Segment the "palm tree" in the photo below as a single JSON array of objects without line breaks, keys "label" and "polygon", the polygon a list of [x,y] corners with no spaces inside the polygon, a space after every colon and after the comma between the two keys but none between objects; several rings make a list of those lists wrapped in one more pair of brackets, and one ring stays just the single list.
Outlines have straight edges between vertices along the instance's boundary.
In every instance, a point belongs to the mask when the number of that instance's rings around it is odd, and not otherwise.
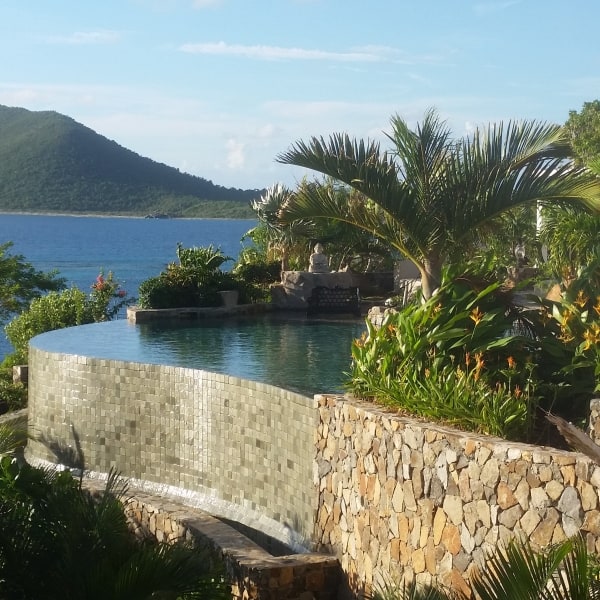
[{"label": "palm tree", "polygon": [[279,213],[280,222],[289,223],[302,219],[327,218],[343,220],[378,237],[412,261],[421,273],[423,294],[427,299],[441,282],[442,267],[449,255],[482,226],[506,210],[529,203],[574,200],[597,202],[600,197],[600,186],[596,178],[584,168],[576,168],[570,159],[570,147],[563,129],[558,126],[535,122],[527,122],[492,125],[485,129],[477,129],[471,138],[452,140],[449,128],[431,108],[414,131],[397,115],[391,118],[392,134],[388,136],[395,146],[391,152],[381,152],[378,142],[351,139],[347,134],[334,134],[328,139],[314,137],[307,143],[298,140],[288,151],[276,157],[279,162],[308,168],[332,177],[358,190],[365,200],[350,207],[340,205],[340,199],[320,185],[306,185],[290,196]]},{"label": "palm tree", "polygon": [[260,198],[252,202],[252,207],[256,212],[259,223],[257,227],[247,233],[249,237],[260,227],[265,228],[268,248],[266,252],[271,252],[280,256],[282,271],[289,271],[290,250],[300,242],[301,235],[304,229],[301,225],[293,223],[283,225],[277,218],[278,213],[292,194],[291,190],[282,184],[278,183],[268,188]]}]

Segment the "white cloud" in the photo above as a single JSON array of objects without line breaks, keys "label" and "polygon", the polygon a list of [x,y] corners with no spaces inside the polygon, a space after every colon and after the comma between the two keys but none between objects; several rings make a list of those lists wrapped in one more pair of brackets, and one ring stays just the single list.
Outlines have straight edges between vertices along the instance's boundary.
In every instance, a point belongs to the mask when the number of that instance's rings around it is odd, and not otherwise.
[{"label": "white cloud", "polygon": [[55,36],[46,38],[47,41],[52,43],[74,45],[81,45],[112,44],[117,42],[121,39],[121,35],[119,32],[112,30],[97,30],[99,31],[75,32],[67,36]]},{"label": "white cloud", "polygon": [[244,150],[245,150],[245,144],[239,141],[231,139],[226,142],[227,155],[226,164],[227,162],[227,167],[234,170],[243,168],[246,162]]},{"label": "white cloud", "polygon": [[221,41],[216,43],[188,43],[180,46],[179,50],[185,53],[227,56],[238,56],[246,58],[261,60],[322,60],[346,62],[377,62],[384,59],[375,52],[332,52],[314,49],[288,48],[275,46],[230,44]]}]

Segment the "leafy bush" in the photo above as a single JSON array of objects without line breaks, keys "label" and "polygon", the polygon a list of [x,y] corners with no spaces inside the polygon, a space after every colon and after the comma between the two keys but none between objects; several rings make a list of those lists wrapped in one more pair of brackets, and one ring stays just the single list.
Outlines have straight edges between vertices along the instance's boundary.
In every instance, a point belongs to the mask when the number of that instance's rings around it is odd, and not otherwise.
[{"label": "leafy bush", "polygon": [[0,372],[0,414],[10,411],[15,411],[26,407],[27,401],[27,386],[21,382],[12,382],[12,369],[2,369]]},{"label": "leafy bush", "polygon": [[522,394],[528,386],[527,372],[521,372],[515,367],[517,360],[514,355],[520,355],[520,365],[525,364],[526,338],[509,333],[520,314],[509,293],[502,292],[496,283],[478,290],[471,281],[463,280],[444,286],[428,302],[410,304],[399,312],[390,312],[381,327],[377,328],[368,322],[368,335],[356,341],[352,349],[353,363],[350,385],[354,392],[400,408],[409,413],[450,423],[463,428],[509,437],[519,437],[526,432],[536,401],[535,396]]},{"label": "leafy bush", "polygon": [[59,292],[51,292],[32,301],[29,307],[9,323],[5,328],[6,336],[14,348],[14,353],[6,357],[2,365],[26,364],[29,339],[35,336],[48,331],[84,324],[112,320],[123,306],[131,301],[110,272],[105,278],[101,272],[92,287],[89,295],[75,287]]},{"label": "leafy bush", "polygon": [[[571,421],[577,421],[584,417],[600,376],[600,298],[591,311],[586,309],[589,303],[586,296],[579,295],[579,305],[566,299],[559,303],[530,298],[526,306],[517,306],[511,290],[502,290],[498,283],[487,286],[465,279],[448,282],[427,302],[410,304],[399,312],[390,312],[380,328],[367,322],[368,332],[362,339],[356,340],[352,350],[353,362],[349,386],[354,393],[392,406],[408,413],[452,424],[462,428],[518,440],[539,442],[551,431],[543,418],[543,411],[552,411]],[[545,438],[542,443],[556,442]]]},{"label": "leafy bush", "polygon": [[247,288],[242,281],[232,273],[222,271],[221,266],[232,259],[224,255],[221,250],[212,246],[185,248],[179,243],[177,249],[178,263],[170,263],[158,276],[147,279],[139,286],[139,306],[143,308],[161,309],[168,308],[220,306],[222,301],[218,291],[231,290],[238,290],[243,300]]},{"label": "leafy bush", "polygon": [[183,543],[170,544],[152,539],[139,540],[129,527],[121,500],[126,488],[113,473],[109,476],[104,493],[92,494],[68,471],[55,471],[34,467],[7,456],[0,458],[0,509],[3,519],[0,535],[0,598],[43,598],[48,600],[70,598],[104,599],[115,598],[227,598],[226,586],[221,572],[206,553]]},{"label": "leafy bush", "polygon": [[245,252],[233,269],[234,274],[241,287],[240,291],[245,301],[250,303],[270,300],[270,286],[274,283],[280,281],[281,273],[281,267],[279,261],[268,261],[258,255]]}]

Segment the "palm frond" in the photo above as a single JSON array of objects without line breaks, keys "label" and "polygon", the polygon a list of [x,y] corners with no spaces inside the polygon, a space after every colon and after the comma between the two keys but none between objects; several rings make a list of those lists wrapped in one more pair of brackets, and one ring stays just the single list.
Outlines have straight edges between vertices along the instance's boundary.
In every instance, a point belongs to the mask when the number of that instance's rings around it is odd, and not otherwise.
[{"label": "palm frond", "polygon": [[491,557],[483,569],[476,571],[471,579],[473,589],[481,600],[565,600],[589,600],[591,592],[598,594],[598,575],[595,561],[587,550],[585,542],[582,538],[572,538],[548,547],[542,550],[537,550],[527,541],[514,540]]}]

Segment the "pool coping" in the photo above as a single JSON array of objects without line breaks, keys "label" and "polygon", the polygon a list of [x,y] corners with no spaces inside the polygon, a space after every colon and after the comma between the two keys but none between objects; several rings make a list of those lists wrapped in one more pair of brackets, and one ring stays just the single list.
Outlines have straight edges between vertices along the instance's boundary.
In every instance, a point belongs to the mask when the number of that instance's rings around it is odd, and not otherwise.
[{"label": "pool coping", "polygon": [[195,320],[209,318],[259,314],[273,312],[278,309],[271,303],[256,303],[254,304],[243,304],[227,307],[223,306],[217,307],[187,307],[164,309],[145,309],[134,305],[127,307],[127,321],[134,324],[139,324],[159,321],[162,320]]}]

